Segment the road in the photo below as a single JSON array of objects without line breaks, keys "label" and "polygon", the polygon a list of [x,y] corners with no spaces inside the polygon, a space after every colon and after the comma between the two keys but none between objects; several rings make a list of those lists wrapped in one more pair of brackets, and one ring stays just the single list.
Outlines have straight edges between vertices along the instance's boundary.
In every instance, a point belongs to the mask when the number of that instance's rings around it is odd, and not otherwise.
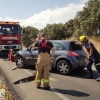
[{"label": "road", "polygon": [[74,73],[69,76],[61,75],[56,72],[56,70],[52,70],[50,76],[50,81],[51,89],[49,90],[38,89],[34,86],[36,86],[35,80],[33,78],[32,73],[36,72],[35,71],[33,67],[35,66],[30,66],[25,69],[20,69],[12,70],[12,69],[15,65],[15,63],[9,61],[5,61],[2,59],[0,59],[0,67],[3,71],[9,80],[12,86],[17,92],[18,94],[21,98],[21,100],[100,100],[100,82],[97,82],[95,79],[96,77],[97,79],[97,73],[95,69],[96,68],[93,68],[94,72],[94,79],[89,79],[85,79],[84,76],[87,75],[87,71],[86,69],[82,72],[75,71]]}]

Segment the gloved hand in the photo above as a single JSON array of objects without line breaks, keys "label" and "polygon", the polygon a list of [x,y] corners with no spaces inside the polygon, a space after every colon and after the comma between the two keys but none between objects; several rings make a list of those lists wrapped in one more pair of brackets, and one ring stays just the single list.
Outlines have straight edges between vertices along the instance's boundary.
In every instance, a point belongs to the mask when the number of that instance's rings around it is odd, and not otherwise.
[{"label": "gloved hand", "polygon": [[50,59],[52,63],[54,61],[54,57],[52,57]]}]

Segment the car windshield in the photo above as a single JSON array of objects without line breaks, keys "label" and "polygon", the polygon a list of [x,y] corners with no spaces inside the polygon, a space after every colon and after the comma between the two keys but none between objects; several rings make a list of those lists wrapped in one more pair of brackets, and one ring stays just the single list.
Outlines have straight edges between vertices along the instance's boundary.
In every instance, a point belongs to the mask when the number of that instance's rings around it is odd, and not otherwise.
[{"label": "car windshield", "polygon": [[18,25],[0,25],[0,34],[19,34],[20,32],[20,26]]}]

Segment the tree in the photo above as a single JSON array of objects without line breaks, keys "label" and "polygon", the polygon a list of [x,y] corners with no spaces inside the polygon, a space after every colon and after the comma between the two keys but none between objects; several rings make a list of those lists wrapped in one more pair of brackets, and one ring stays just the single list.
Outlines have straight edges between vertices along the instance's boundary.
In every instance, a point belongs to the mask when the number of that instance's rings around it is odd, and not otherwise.
[{"label": "tree", "polygon": [[38,29],[37,29],[33,27],[27,26],[29,27],[26,27],[22,28],[21,32],[22,30],[22,41],[23,45],[27,47],[31,45],[35,40],[37,36],[38,32]]},{"label": "tree", "polygon": [[82,11],[80,11],[77,13],[75,18],[74,21],[75,35],[78,36],[83,34],[87,35],[100,34],[100,0],[89,0],[85,5],[85,6]]},{"label": "tree", "polygon": [[66,25],[67,24],[58,23],[60,24],[51,24],[53,25],[49,24],[43,29],[40,31],[46,33],[48,39],[57,40],[66,39],[66,37],[70,37],[71,36],[70,32],[71,33],[70,31],[72,30],[70,26],[70,30],[71,29],[68,33],[68,29]]},{"label": "tree", "polygon": [[65,27],[67,27],[67,32],[68,36],[66,37],[71,37],[74,33],[75,32],[74,27],[74,20],[72,19],[70,20],[69,21],[65,23]]}]

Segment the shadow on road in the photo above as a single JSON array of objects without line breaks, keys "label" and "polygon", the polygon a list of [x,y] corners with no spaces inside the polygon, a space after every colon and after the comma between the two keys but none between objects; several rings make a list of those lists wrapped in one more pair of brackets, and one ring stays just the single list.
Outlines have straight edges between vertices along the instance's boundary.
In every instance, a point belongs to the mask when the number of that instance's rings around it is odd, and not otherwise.
[{"label": "shadow on road", "polygon": [[8,55],[6,53],[5,55],[1,54],[0,53],[0,58],[4,60],[8,58]]},{"label": "shadow on road", "polygon": [[[56,90],[63,94],[65,94],[78,97],[84,97],[91,96],[89,94],[82,92],[74,90],[64,90],[55,88]],[[56,92],[55,90],[54,92]]]},{"label": "shadow on road", "polygon": [[19,84],[30,82],[35,80],[34,76],[29,76],[31,77],[24,78],[17,81],[13,83],[14,85]]}]

